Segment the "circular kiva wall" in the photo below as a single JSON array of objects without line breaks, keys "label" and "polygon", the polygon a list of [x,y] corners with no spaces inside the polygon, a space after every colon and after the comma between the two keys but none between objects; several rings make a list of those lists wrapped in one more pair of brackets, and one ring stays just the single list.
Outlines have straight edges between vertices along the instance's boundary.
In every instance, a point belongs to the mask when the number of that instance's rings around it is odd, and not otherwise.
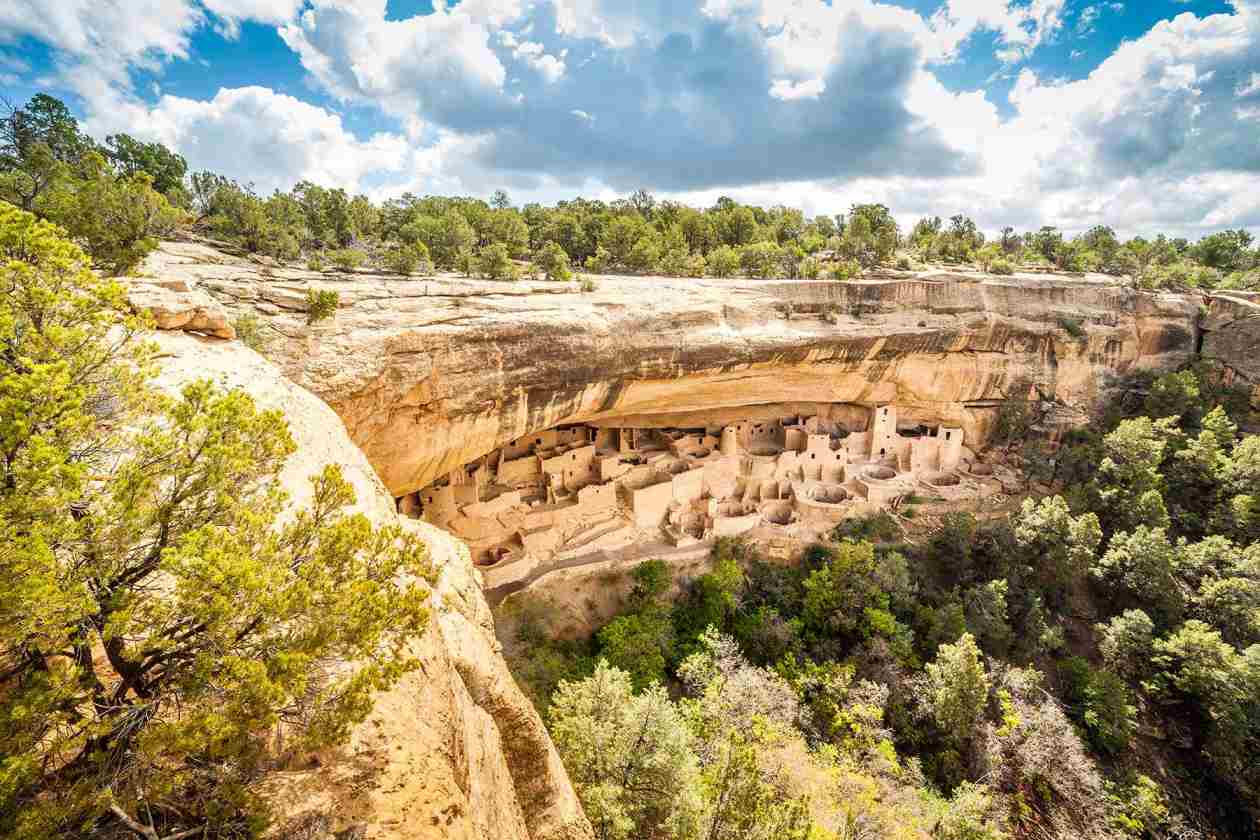
[{"label": "circular kiva wall", "polygon": [[826,484],[817,486],[810,491],[810,497],[813,501],[826,504],[837,504],[847,500],[849,494],[842,486]]},{"label": "circular kiva wall", "polygon": [[923,479],[927,484],[938,487],[946,487],[959,485],[961,480],[958,475],[952,472],[934,472],[923,475]]},{"label": "circular kiva wall", "polygon": [[793,507],[791,501],[771,501],[761,506],[760,511],[763,520],[769,523],[779,525],[789,525],[792,519]]},{"label": "circular kiva wall", "polygon": [[870,466],[865,468],[862,472],[864,478],[880,481],[894,479],[897,474],[896,470],[889,466]]}]

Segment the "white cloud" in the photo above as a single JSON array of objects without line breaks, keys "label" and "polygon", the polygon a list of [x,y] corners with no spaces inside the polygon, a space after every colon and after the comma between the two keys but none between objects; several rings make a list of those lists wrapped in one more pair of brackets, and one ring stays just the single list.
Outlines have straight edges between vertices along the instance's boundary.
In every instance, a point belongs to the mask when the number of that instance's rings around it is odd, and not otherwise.
[{"label": "white cloud", "polygon": [[796,82],[789,79],[774,79],[768,94],[772,97],[784,101],[793,101],[803,99],[815,99],[825,91],[826,87],[825,81],[819,78],[814,78]]},{"label": "white cloud", "polygon": [[303,0],[201,0],[203,4],[221,23],[220,29],[226,36],[235,38],[239,32],[239,24],[246,19],[268,24],[281,24],[291,21],[303,5]]},{"label": "white cloud", "polygon": [[1253,71],[1250,76],[1249,80],[1240,84],[1235,94],[1240,98],[1245,98],[1256,94],[1260,94],[1260,72]]},{"label": "white cloud", "polygon": [[996,53],[1003,62],[1014,63],[1028,57],[1038,46],[1054,37],[1063,25],[1064,0],[1031,0],[1021,3],[1010,0],[949,0],[930,19],[933,35],[932,43],[936,58],[947,60],[956,58],[959,50],[971,35],[980,30],[995,31],[1002,46]]},{"label": "white cloud", "polygon": [[203,21],[202,13],[188,0],[8,0],[0,4],[0,43],[28,36],[43,42],[73,63],[84,63],[113,82],[125,84],[127,67],[131,65],[154,67],[163,59],[187,56],[190,32]]},{"label": "white cloud", "polygon": [[485,107],[501,95],[508,72],[490,45],[490,28],[513,18],[512,4],[468,1],[448,11],[440,1],[432,14],[394,21],[385,20],[385,0],[315,0],[296,22],[279,28],[280,35],[319,83],[339,99],[373,104],[401,118],[416,112],[466,111]]},{"label": "white cloud", "polygon": [[261,86],[219,90],[211,100],[202,101],[166,95],[153,106],[122,102],[114,109],[112,122],[99,117],[87,126],[99,134],[122,129],[146,139],[156,139],[179,150],[193,170],[211,169],[244,182],[253,182],[262,192],[288,188],[302,178],[326,185],[356,189],[367,175],[378,173],[405,173],[413,163],[412,144],[402,135],[382,133],[361,141],[348,131],[337,114]]}]

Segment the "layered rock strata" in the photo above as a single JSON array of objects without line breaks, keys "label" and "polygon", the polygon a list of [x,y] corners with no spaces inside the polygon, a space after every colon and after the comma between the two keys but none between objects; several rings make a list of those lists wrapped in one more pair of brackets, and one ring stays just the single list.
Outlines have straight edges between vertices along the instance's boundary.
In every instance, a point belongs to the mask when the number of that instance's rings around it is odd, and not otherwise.
[{"label": "layered rock strata", "polygon": [[[581,293],[575,284],[535,282],[501,283],[449,277],[400,279],[377,274],[321,275],[294,269],[270,269],[193,244],[169,244],[148,262],[147,274],[184,279],[215,297],[229,312],[256,314],[271,337],[266,353],[292,378],[325,399],[337,411],[394,496],[403,496],[517,438],[564,423],[613,422],[642,426],[651,415],[710,412],[770,403],[897,404],[905,421],[961,428],[969,441],[984,441],[1004,399],[1044,399],[1071,419],[1093,405],[1117,378],[1140,369],[1167,369],[1190,360],[1199,345],[1200,296],[1136,291],[1101,279],[1029,274],[1003,278],[958,272],[891,275],[860,282],[635,278],[598,278],[596,291]],[[334,319],[308,327],[302,303],[308,286],[336,289],[342,302]]]}]

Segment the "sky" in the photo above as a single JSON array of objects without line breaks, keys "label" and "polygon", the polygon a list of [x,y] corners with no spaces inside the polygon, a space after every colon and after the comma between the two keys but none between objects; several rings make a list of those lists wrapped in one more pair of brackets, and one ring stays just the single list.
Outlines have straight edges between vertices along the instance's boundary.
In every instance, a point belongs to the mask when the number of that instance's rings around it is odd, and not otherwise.
[{"label": "sky", "polygon": [[1106,223],[1125,236],[1160,232],[1193,237],[1234,226],[1260,233],[1260,0],[492,0],[6,0],[0,6],[0,91],[15,105],[43,90],[64,99],[94,137],[121,132],[176,148],[195,170],[212,169],[268,193],[304,179],[385,199],[406,193],[488,196],[503,188],[517,204],[582,196],[610,199],[643,187],[660,197],[708,206],[721,194],[752,203],[796,205],[809,215],[842,213],[854,202],[883,202],[908,226],[921,216],[966,213],[986,230],[1054,225],[1071,232]]}]

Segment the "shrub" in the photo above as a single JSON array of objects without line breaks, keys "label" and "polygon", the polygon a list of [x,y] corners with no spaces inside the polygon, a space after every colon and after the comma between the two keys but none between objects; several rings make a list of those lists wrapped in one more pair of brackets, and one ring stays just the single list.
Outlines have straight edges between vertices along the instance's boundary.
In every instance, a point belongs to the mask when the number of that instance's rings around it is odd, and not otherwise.
[{"label": "shrub", "polygon": [[325,255],[319,251],[312,251],[307,258],[307,268],[312,271],[320,272],[324,270],[326,263]]},{"label": "shrub", "polygon": [[707,266],[710,276],[721,278],[733,277],[738,271],[740,264],[740,254],[734,247],[723,245],[710,251],[707,257]]},{"label": "shrub", "polygon": [[817,279],[821,272],[821,266],[817,259],[813,257],[806,257],[799,263],[798,270],[799,276],[803,279]]},{"label": "shrub", "polygon": [[157,245],[157,238],[173,229],[181,214],[153,189],[151,177],[143,173],[127,176],[115,176],[103,158],[94,153],[88,155],[83,164],[86,174],[82,179],[63,179],[40,203],[39,209],[52,221],[64,227],[71,237],[83,243],[94,264],[111,274],[124,274],[140,263]]},{"label": "shrub", "polygon": [[329,259],[336,268],[344,272],[353,272],[363,264],[366,260],[366,254],[360,250],[347,248],[333,251],[328,254]]},{"label": "shrub", "polygon": [[334,315],[339,304],[339,293],[334,290],[317,290],[312,288],[307,290],[306,296],[307,312],[307,323],[312,324],[330,318]]},{"label": "shrub", "polygon": [[913,265],[910,259],[905,256],[900,256],[897,261],[896,266],[899,270],[903,270],[908,271],[913,269]]},{"label": "shrub", "polygon": [[838,281],[846,281],[854,278],[860,273],[861,269],[860,265],[854,260],[846,260],[832,265],[829,274],[832,279]]},{"label": "shrub", "polygon": [[594,292],[598,287],[596,281],[592,278],[588,276],[583,276],[580,281],[579,286],[580,291],[586,293]]},{"label": "shrub", "polygon": [[1013,267],[1009,261],[1003,258],[996,258],[990,264],[989,269],[990,273],[997,275],[1012,275],[1014,271]]},{"label": "shrub", "polygon": [[507,246],[503,243],[494,243],[483,248],[480,253],[477,262],[477,271],[489,280],[517,280],[517,275],[515,266],[511,259]]},{"label": "shrub", "polygon": [[557,243],[553,241],[548,241],[535,257],[535,264],[545,275],[548,280],[559,281],[566,281],[571,279],[570,261],[567,252]]},{"label": "shrub", "polygon": [[384,264],[387,269],[400,275],[407,276],[419,270],[425,272],[431,270],[432,265],[427,248],[422,241],[409,244],[396,244],[386,251],[384,258]]},{"label": "shrub", "polygon": [[606,273],[611,264],[612,258],[608,250],[601,245],[597,247],[594,253],[588,257],[585,263],[585,268],[589,271],[599,274]]},{"label": "shrub", "polygon": [[265,323],[254,312],[247,312],[237,317],[233,322],[233,326],[236,332],[237,339],[244,344],[257,352],[263,352],[268,342],[268,337],[265,333]]},{"label": "shrub", "polygon": [[1083,327],[1082,322],[1078,319],[1067,317],[1060,317],[1058,320],[1059,326],[1069,335],[1074,338],[1079,339],[1085,336],[1085,331]]}]

